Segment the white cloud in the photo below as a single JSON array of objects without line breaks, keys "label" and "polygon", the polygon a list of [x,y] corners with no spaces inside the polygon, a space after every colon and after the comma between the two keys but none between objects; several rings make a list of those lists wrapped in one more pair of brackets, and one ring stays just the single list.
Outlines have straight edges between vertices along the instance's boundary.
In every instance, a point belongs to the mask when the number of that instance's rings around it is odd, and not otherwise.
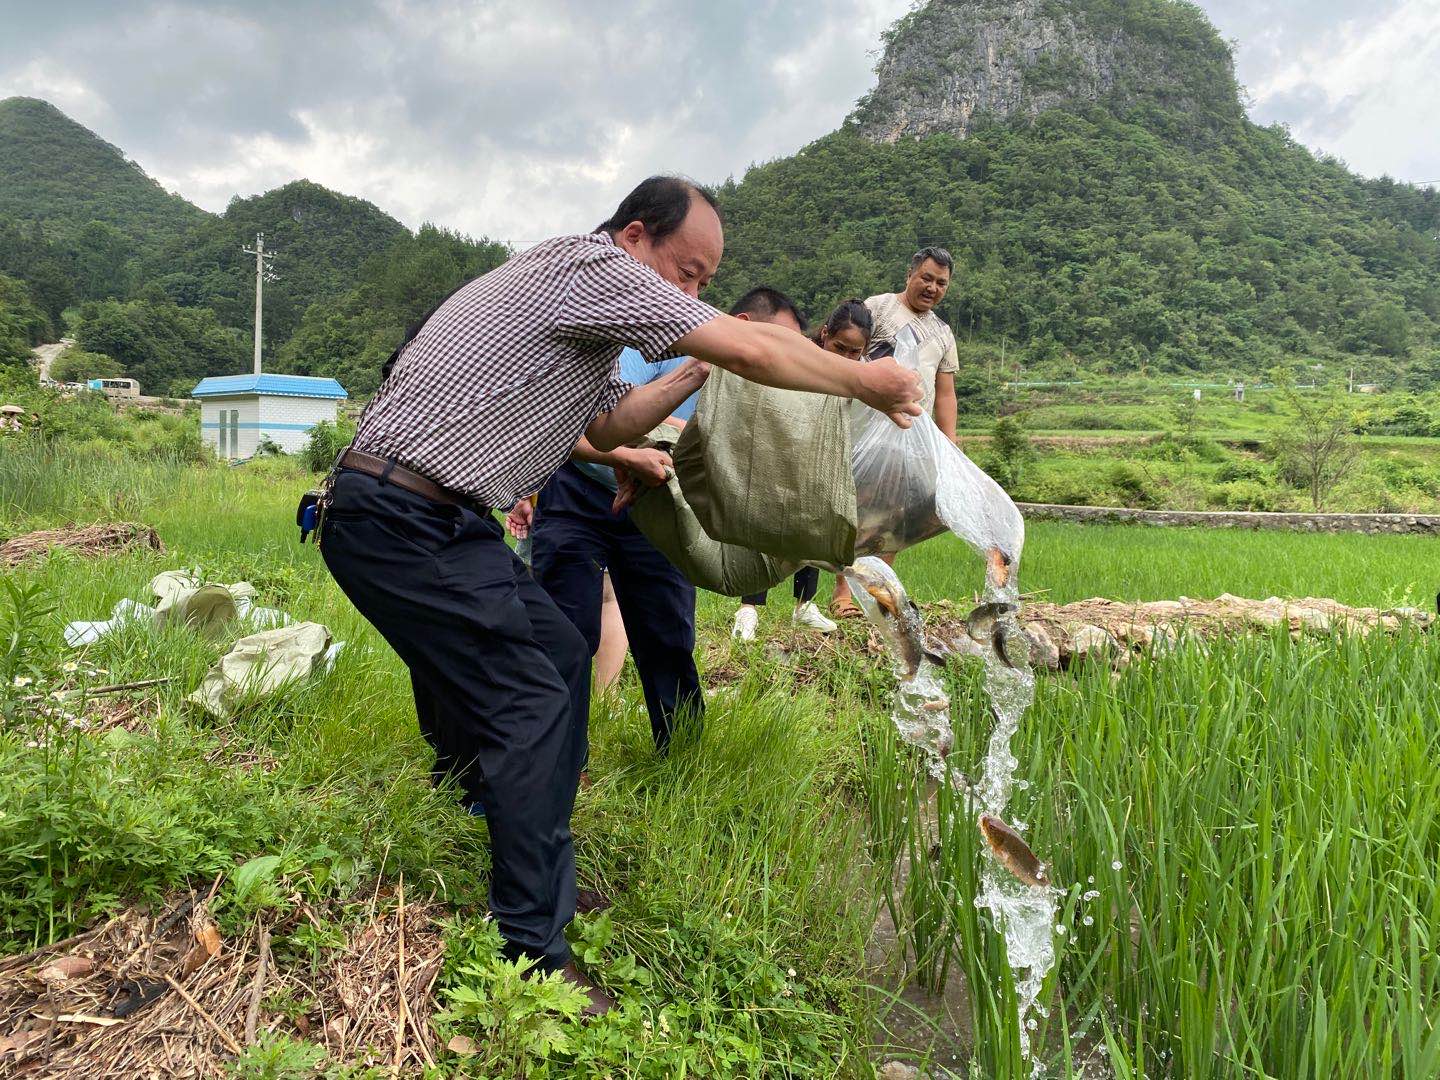
[{"label": "white cloud", "polygon": [[1260,123],[1285,122],[1299,141],[1317,151],[1334,154],[1365,175],[1387,174],[1415,182],[1440,180],[1440,140],[1432,136],[1440,110],[1440,4],[1433,0],[1322,0],[1312,3],[1280,0],[1200,0],[1223,34],[1237,41],[1237,73],[1253,97],[1251,116]]},{"label": "white cloud", "polygon": [[[710,182],[741,174],[749,164],[788,153],[835,128],[873,81],[873,55],[884,27],[911,7],[908,0],[821,0],[804,6],[779,0],[629,0],[595,4],[582,0],[372,0],[368,3],[292,0],[67,4],[60,8],[0,0],[0,21],[27,49],[0,61],[0,93],[44,96],[137,160],[163,183],[211,210],[300,176],[370,200],[414,227],[427,220],[504,239],[527,240],[596,223],[633,182],[654,171],[681,171]],[[1201,0],[1223,33],[1240,41],[1237,62],[1260,122],[1285,121],[1303,143],[1341,155],[1357,170],[1417,180],[1440,179],[1440,141],[1427,137],[1440,106],[1440,2],[1428,0]]]},{"label": "white cloud", "polygon": [[835,0],[804,6],[769,0],[713,5],[700,0],[644,0],[598,5],[579,0],[491,0],[485,3],[388,1],[352,6],[312,2],[239,4],[221,0],[208,4],[153,3],[137,13],[94,6],[82,20],[37,20],[23,32],[38,55],[8,70],[0,58],[0,92],[43,95],[134,157],[164,185],[215,211],[236,194],[254,194],[300,176],[369,199],[414,227],[427,219],[475,233],[522,240],[595,224],[640,177],[671,170],[716,182],[754,162],[787,153],[835,128],[873,81],[870,56],[883,28],[906,9],[908,0]]}]

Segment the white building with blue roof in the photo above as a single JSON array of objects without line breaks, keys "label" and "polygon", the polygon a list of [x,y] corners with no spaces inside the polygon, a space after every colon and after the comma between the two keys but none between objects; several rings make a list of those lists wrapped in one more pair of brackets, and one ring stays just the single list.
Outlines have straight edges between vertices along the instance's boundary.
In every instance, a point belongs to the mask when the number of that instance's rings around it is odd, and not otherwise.
[{"label": "white building with blue roof", "polygon": [[203,378],[191,393],[201,404],[201,438],[225,461],[254,456],[262,440],[268,439],[288,453],[303,450],[311,428],[323,421],[336,422],[339,402],[349,396],[337,379],[266,373]]}]

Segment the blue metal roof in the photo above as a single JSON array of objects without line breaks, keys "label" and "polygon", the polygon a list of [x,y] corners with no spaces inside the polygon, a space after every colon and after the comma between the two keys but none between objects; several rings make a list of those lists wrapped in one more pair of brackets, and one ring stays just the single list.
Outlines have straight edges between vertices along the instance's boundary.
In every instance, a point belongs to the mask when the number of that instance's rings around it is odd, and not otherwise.
[{"label": "blue metal roof", "polygon": [[337,380],[330,378],[265,373],[203,378],[192,391],[192,397],[225,396],[256,394],[333,399],[346,399],[348,394]]}]

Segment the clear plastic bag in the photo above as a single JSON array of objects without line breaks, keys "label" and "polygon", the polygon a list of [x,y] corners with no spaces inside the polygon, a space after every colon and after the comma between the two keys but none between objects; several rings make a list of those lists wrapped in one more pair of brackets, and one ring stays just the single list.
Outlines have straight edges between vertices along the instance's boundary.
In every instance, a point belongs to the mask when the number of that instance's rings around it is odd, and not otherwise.
[{"label": "clear plastic bag", "polygon": [[[852,463],[857,514],[856,556],[893,554],[949,530],[983,556],[998,548],[1013,569],[1023,545],[1024,522],[1017,508],[1000,486],[943,435],[930,416],[916,417],[910,429],[897,428],[888,417],[856,401],[851,412]],[[896,337],[895,359],[914,370],[920,341],[914,327],[904,327]]]}]

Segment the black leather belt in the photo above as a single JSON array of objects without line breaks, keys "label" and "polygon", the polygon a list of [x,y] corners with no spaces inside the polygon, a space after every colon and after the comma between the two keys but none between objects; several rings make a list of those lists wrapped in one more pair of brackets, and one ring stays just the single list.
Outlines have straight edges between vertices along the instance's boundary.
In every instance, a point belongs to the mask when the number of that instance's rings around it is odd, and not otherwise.
[{"label": "black leather belt", "polygon": [[434,502],[466,507],[481,513],[488,512],[488,508],[480,506],[474,499],[464,496],[396,463],[393,459],[381,457],[349,447],[342,453],[337,463],[339,467],[351,469],[394,484]]}]

